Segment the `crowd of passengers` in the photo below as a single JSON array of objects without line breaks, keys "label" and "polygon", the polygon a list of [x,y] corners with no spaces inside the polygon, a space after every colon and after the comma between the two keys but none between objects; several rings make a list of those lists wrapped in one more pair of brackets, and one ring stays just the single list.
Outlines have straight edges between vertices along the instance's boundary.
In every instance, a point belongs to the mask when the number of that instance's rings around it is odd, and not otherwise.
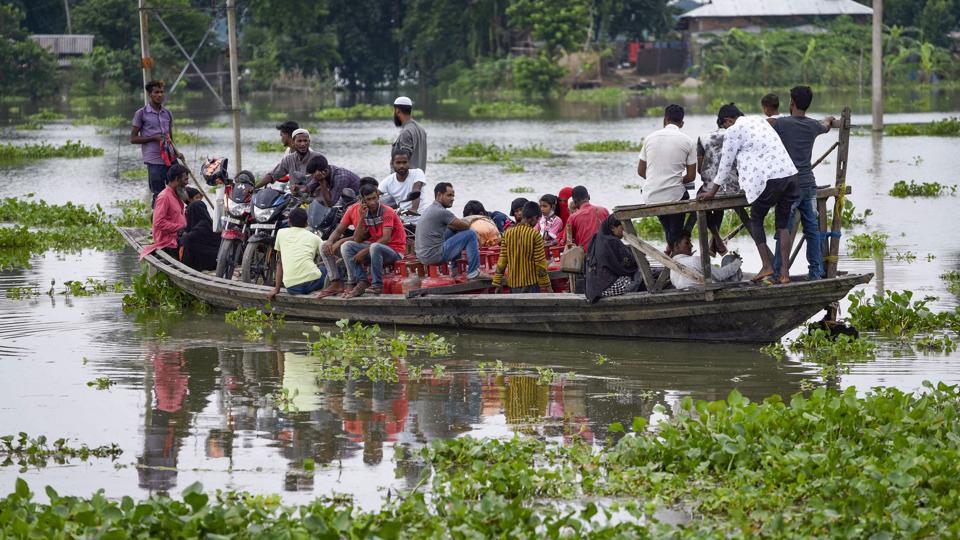
[{"label": "crowd of passengers", "polygon": [[[390,150],[390,174],[382,179],[362,178],[310,148],[310,133],[291,120],[277,126],[286,152],[276,167],[256,183],[261,188],[297,173],[305,177],[305,185],[295,188],[330,207],[346,194],[358,201],[346,208],[336,229],[324,240],[307,226],[307,212],[298,206],[289,212],[288,226],[278,231],[274,249],[279,253],[273,298],[284,287],[288,293],[351,298],[367,294],[382,294],[384,271],[412,251],[422,265],[446,264],[466,257],[466,280],[491,280],[496,293],[506,285],[512,293],[552,292],[546,254],[550,246],[584,250],[583,290],[590,301],[644,289],[635,258],[623,242],[623,224],[602,207],[592,204],[585,186],[566,187],[535,200],[513,199],[508,212],[488,211],[480,201],[467,201],[459,218],[452,211],[456,190],[449,181],[427,186],[427,133],[412,117],[413,103],[404,96],[394,102],[394,122],[400,131]],[[779,99],[771,93],[760,100],[766,116],[746,116],[731,102],[718,110],[716,130],[695,140],[683,132],[684,109],[678,105],[666,106],[662,127],[645,138],[638,165],[646,205],[687,200],[698,171],[703,182],[696,196],[700,200],[742,192],[750,204],[749,216],[744,208],[734,209],[747,224],[764,265],[752,280],[779,283],[789,283],[788,265],[793,215],[798,209],[806,242],[809,280],[824,277],[816,210],[816,186],[810,163],[815,138],[830,130],[832,116],[818,122],[805,116],[813,97],[810,87],[798,86],[790,90],[790,115],[779,114]],[[147,84],[152,102],[135,114],[131,143],[142,145],[154,198],[153,243],[143,254],[160,248],[198,270],[214,269],[219,241],[201,192],[186,186],[189,173],[179,162],[165,167],[166,187],[158,190],[155,180],[161,166],[147,160],[155,152],[148,147],[163,140],[146,132],[153,112],[160,131],[172,132],[173,116],[162,106],[163,86],[158,80]],[[660,216],[669,255],[678,263],[699,271],[703,254],[694,254],[690,236],[695,214]],[[720,232],[724,210],[707,212],[710,255],[726,255],[712,273],[714,281],[742,280],[740,257],[728,253]],[[492,277],[481,272],[480,247],[500,246],[499,260]],[[777,233],[775,253],[768,248],[763,222],[770,209],[774,209]],[[670,280],[677,289],[696,284],[680,272],[671,271]],[[415,222],[415,242],[409,247],[405,227]],[[385,196],[395,203],[393,208],[380,199]]]}]

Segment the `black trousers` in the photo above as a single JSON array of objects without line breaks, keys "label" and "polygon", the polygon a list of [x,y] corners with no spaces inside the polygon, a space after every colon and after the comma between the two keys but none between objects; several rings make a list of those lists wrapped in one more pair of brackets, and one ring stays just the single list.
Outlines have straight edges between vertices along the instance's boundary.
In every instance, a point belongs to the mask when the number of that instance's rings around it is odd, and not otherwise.
[{"label": "black trousers", "polygon": [[[666,240],[668,247],[673,247],[684,228],[685,219],[691,213],[682,213],[680,214],[657,216],[664,230]],[[689,194],[685,191],[680,200],[689,200]]]},{"label": "black trousers", "polygon": [[757,199],[752,203],[750,214],[750,232],[756,244],[766,244],[766,236],[764,228],[764,220],[770,209],[775,207],[775,221],[777,230],[786,229],[793,206],[799,197],[799,189],[796,176],[768,180],[765,189]]}]

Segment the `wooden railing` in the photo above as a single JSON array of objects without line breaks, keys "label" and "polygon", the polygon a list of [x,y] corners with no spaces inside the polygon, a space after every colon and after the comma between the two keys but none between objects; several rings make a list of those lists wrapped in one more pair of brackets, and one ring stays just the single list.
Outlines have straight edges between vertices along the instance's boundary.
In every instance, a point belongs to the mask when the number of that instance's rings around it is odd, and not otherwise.
[{"label": "wooden railing", "polygon": [[[704,255],[709,252],[708,231],[706,225],[706,211],[743,208],[750,205],[743,194],[733,194],[704,201],[690,200],[664,203],[624,205],[615,207],[613,213],[624,224],[624,239],[632,249],[648,292],[657,292],[665,286],[670,271],[675,271],[704,286],[712,284],[710,258]],[[639,238],[633,225],[633,219],[687,213],[695,213],[697,217],[702,268],[698,270],[683,265],[675,261],[659,249]],[[829,244],[825,246],[824,255],[826,278],[836,277],[843,197],[851,192],[846,180],[851,110],[845,107],[841,117],[832,125],[839,128],[839,139],[814,165],[821,163],[825,157],[836,148],[838,153],[837,160],[836,183],[834,187],[817,187],[817,206],[821,233],[827,229],[826,218],[827,202],[831,197],[835,201],[830,232]],[[656,280],[653,275],[648,257],[663,265],[665,270]],[[799,251],[799,246],[787,264],[791,264]],[[745,222],[735,232],[748,227]],[[798,226],[791,233],[796,237]]]}]

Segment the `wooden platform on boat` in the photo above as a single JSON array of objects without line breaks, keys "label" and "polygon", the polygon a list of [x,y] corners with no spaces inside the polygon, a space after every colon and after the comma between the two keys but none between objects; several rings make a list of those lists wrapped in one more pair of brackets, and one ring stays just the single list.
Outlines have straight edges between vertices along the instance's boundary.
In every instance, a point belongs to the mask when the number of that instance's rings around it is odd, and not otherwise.
[{"label": "wooden platform on boat", "polygon": [[[311,295],[299,296],[281,292],[271,304],[274,310],[296,319],[327,321],[346,319],[386,325],[433,327],[664,340],[766,343],[776,340],[812,317],[826,306],[842,298],[854,287],[869,281],[873,274],[859,274],[809,282],[800,280],[784,285],[760,286],[747,283],[711,284],[701,288],[633,293],[603,299],[591,305],[582,295],[566,293],[532,294],[463,294],[407,298],[402,295],[365,296],[351,299],[333,297],[320,300]],[[188,293],[218,308],[263,307],[272,288],[219,278],[192,269],[160,251],[143,259]],[[126,241],[139,252],[149,232],[141,229],[119,228]]]}]

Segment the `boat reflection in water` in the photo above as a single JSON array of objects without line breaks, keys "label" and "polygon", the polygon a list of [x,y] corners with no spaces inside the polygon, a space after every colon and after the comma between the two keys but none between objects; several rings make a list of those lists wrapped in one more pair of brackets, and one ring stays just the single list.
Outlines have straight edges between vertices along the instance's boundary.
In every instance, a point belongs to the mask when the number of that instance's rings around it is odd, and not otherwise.
[{"label": "boat reflection in water", "polygon": [[[509,437],[516,433],[568,443],[578,438],[589,443],[603,443],[611,422],[629,423],[635,415],[650,419],[656,404],[673,404],[686,393],[663,390],[662,378],[682,387],[685,379],[702,381],[703,372],[686,375],[673,363],[572,366],[582,374],[561,374],[527,365],[508,365],[496,371],[479,369],[476,362],[444,358],[442,371],[395,360],[396,381],[372,380],[366,376],[345,380],[328,380],[321,360],[304,352],[286,351],[263,345],[176,348],[169,342],[152,343],[144,361],[146,402],[142,432],[143,447],[137,459],[139,487],[152,492],[173,492],[180,476],[231,489],[328,493],[411,488],[419,482],[424,463],[415,456],[430,440],[464,435]],[[765,388],[773,380],[789,394],[797,390],[801,378],[783,374],[782,367],[754,353],[732,357],[728,372],[756,371]]]}]

